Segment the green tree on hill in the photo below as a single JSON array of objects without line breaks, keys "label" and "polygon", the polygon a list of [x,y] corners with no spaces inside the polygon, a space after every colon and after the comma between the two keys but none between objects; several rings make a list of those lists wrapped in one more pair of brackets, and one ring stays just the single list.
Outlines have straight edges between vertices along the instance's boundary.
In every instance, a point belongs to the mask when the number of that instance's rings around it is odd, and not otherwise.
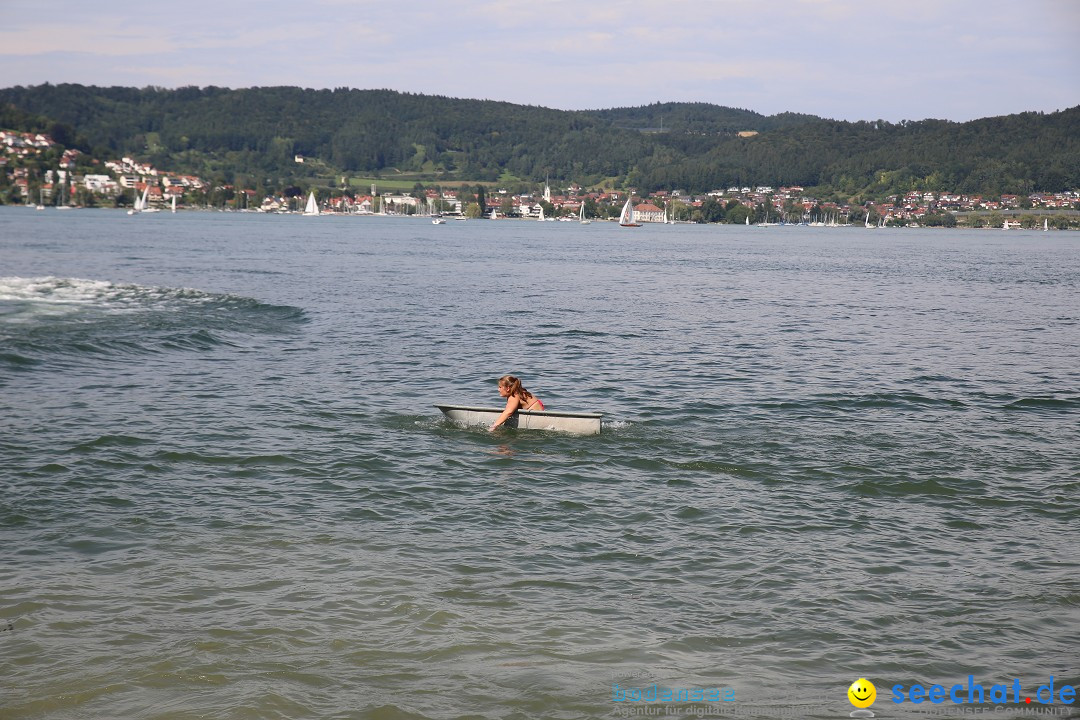
[{"label": "green tree on hill", "polygon": [[486,207],[486,198],[485,189],[483,185],[478,185],[476,195],[476,202],[480,209],[482,215]]},{"label": "green tree on hill", "polygon": [[710,223],[718,223],[724,220],[726,213],[720,202],[715,197],[708,197],[702,204],[700,209],[701,213],[701,222]]},{"label": "green tree on hill", "polygon": [[745,224],[746,220],[751,214],[751,209],[744,205],[740,204],[737,204],[726,212],[726,218],[728,223],[737,224]]},{"label": "green tree on hill", "polygon": [[[91,148],[101,160],[129,156],[152,161],[163,170],[230,179],[235,176],[272,177],[278,187],[348,174],[363,177],[412,174],[409,178],[455,185],[512,176],[533,184],[545,179],[611,179],[619,190],[631,185],[643,192],[664,188],[704,192],[734,184],[803,185],[823,199],[837,192],[845,198],[876,199],[913,190],[947,190],[991,196],[1009,193],[1025,196],[1036,190],[1056,192],[1080,186],[1080,106],[1053,113],[1023,113],[959,123],[937,120],[898,123],[838,121],[787,113],[772,116],[700,103],[674,103],[593,111],[565,111],[496,102],[416,95],[383,90],[316,90],[291,87],[247,88],[107,88],[64,84],[0,89],[0,128],[52,133],[66,147]],[[639,131],[655,127],[663,116],[664,133]],[[755,137],[738,137],[738,130],[757,130]]]}]

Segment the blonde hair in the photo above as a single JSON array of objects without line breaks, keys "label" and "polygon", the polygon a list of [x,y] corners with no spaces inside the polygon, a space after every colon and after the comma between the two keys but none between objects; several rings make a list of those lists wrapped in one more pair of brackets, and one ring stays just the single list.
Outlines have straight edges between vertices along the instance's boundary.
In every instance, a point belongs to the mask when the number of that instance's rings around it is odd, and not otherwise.
[{"label": "blonde hair", "polygon": [[498,386],[507,388],[509,395],[518,397],[523,401],[530,401],[534,396],[522,386],[520,379],[511,375],[504,375],[498,379]]}]

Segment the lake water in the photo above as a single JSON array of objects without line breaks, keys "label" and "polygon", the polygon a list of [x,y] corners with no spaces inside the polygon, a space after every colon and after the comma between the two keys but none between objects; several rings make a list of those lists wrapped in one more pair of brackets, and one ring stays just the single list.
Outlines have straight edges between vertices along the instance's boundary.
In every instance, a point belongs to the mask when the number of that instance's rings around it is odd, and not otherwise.
[{"label": "lake water", "polygon": [[[117,211],[0,209],[0,718],[587,718],[630,714],[848,717],[847,685],[864,676],[878,685],[877,716],[914,718],[920,706],[890,703],[893,685],[1021,682],[1025,698],[1049,681],[1076,686],[1080,585],[1080,234],[1055,232],[657,226],[629,230],[606,224],[425,220],[206,213],[129,216]],[[434,402],[498,406],[495,378],[514,372],[551,409],[604,412],[604,433],[595,437],[457,428],[441,419]],[[619,691],[714,690],[732,698],[713,703],[616,701]],[[1015,703],[994,717],[1023,716]]]}]

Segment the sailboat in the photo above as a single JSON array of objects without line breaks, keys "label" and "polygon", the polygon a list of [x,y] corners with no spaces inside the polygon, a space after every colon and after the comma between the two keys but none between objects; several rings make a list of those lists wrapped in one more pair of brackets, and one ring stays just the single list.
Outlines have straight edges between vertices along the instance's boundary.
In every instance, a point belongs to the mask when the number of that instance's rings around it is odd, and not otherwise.
[{"label": "sailboat", "polygon": [[591,224],[591,220],[585,219],[585,204],[584,202],[580,205],[579,214],[579,221],[581,225]]},{"label": "sailboat", "polygon": [[1048,219],[1044,217],[1044,224],[1043,231],[1046,232],[1048,231]]},{"label": "sailboat", "polygon": [[134,215],[142,211],[143,202],[138,194],[137,188],[133,186],[133,207],[127,211],[127,215]]},{"label": "sailboat", "polygon": [[59,201],[55,208],[58,210],[68,210],[73,209],[65,198],[65,187],[67,184],[67,180],[64,181],[60,183],[60,190]]},{"label": "sailboat", "polygon": [[870,229],[874,228],[875,226],[870,223],[869,219],[870,215],[869,211],[868,210],[864,224],[865,228]]},{"label": "sailboat", "polygon": [[545,221],[545,217],[544,210],[542,205],[539,206],[540,209],[539,214],[538,221],[543,222]]},{"label": "sailboat", "polygon": [[303,214],[305,216],[317,216],[321,214],[313,191],[309,191],[309,195]]},{"label": "sailboat", "polygon": [[154,207],[152,208],[148,206],[148,198],[149,184],[144,189],[140,204],[140,211],[144,213],[155,213],[160,211],[160,208]]},{"label": "sailboat", "polygon": [[765,210],[764,220],[756,224],[757,227],[770,227],[778,224],[769,221],[769,212],[767,204]]},{"label": "sailboat", "polygon": [[494,207],[491,211],[490,215],[490,219],[493,220],[497,219],[496,209],[495,211]]},{"label": "sailboat", "polygon": [[628,198],[621,212],[619,222],[620,226],[625,227],[641,227],[640,223],[634,222],[634,210],[632,204],[632,198]]}]

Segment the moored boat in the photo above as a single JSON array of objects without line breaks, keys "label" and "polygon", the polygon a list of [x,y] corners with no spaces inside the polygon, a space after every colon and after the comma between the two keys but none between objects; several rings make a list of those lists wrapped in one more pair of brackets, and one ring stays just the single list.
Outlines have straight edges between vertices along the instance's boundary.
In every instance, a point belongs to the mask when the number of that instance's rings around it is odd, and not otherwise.
[{"label": "moored boat", "polygon": [[[541,411],[531,410],[519,410],[505,422],[504,427],[533,430],[544,430],[582,435],[596,435],[601,433],[602,421],[602,413],[563,412],[548,410]],[[456,423],[465,426],[490,426],[503,412],[503,408],[477,407],[454,405],[435,405],[445,416]]]}]

